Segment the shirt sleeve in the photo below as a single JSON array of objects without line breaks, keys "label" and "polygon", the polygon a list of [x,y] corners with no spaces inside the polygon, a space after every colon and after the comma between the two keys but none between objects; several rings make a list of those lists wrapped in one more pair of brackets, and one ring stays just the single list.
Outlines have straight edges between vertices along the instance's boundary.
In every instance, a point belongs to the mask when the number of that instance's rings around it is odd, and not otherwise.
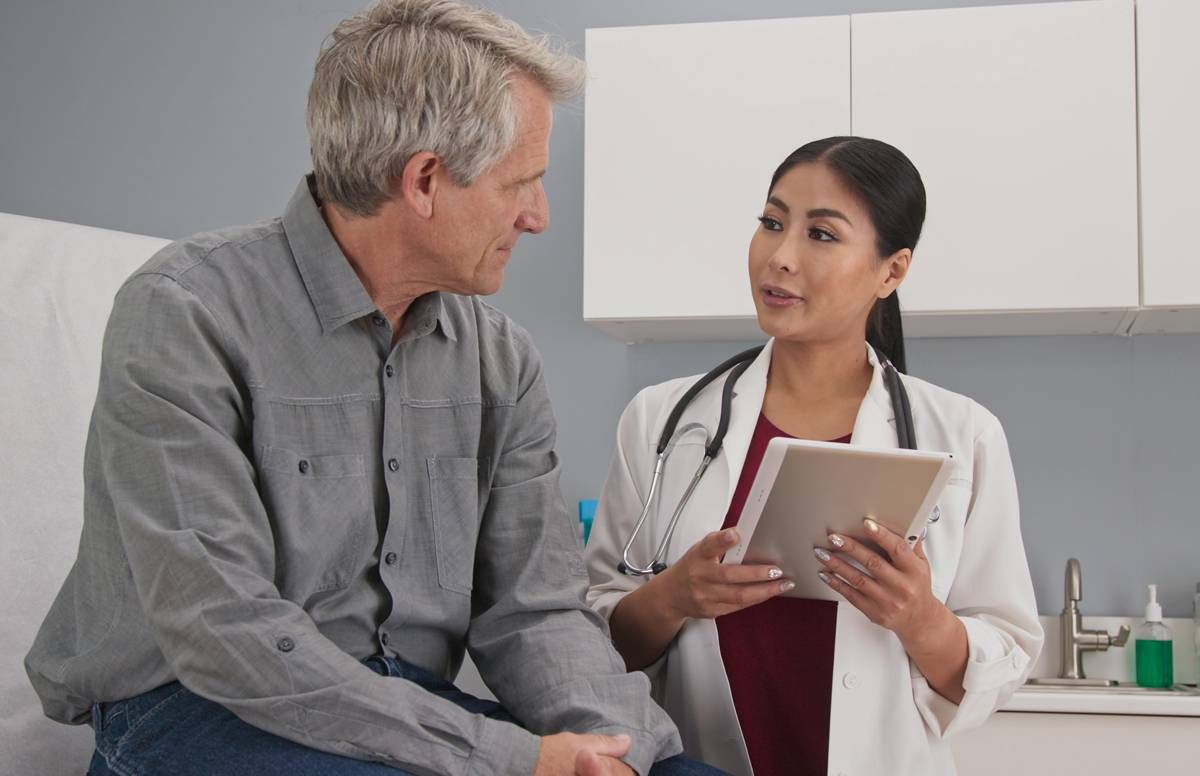
[{"label": "shirt sleeve", "polygon": [[530,342],[519,343],[523,352],[519,391],[501,456],[496,466],[484,516],[476,564],[472,619],[467,647],[482,676],[504,706],[533,732],[544,734],[562,731],[632,736],[632,748],[625,762],[644,775],[654,762],[683,751],[677,731],[665,712],[651,700],[647,678],[642,673],[628,673],[610,641],[606,621],[584,603],[587,581],[577,523],[567,511],[559,489],[559,466],[554,450],[556,427],[537,355]]},{"label": "shirt sleeve", "polygon": [[251,725],[315,749],[389,764],[417,774],[532,773],[539,739],[514,725],[475,715],[406,681],[379,676],[324,637],[301,606],[281,598],[274,584],[275,559],[271,519],[258,495],[246,431],[249,402],[239,352],[225,339],[219,320],[204,302],[175,279],[147,273],[132,279],[118,295],[106,335],[93,427],[99,444],[97,466],[110,496],[119,534],[139,600],[156,642],[176,678],[190,690],[225,707]]},{"label": "shirt sleeve", "polygon": [[[644,389],[631,401],[622,414],[617,429],[616,446],[591,530],[591,535],[585,553],[590,584],[586,597],[587,603],[606,620],[610,620],[617,606],[624,597],[645,583],[646,578],[622,573],[617,568],[623,561],[624,549],[643,510],[651,476],[650,466],[638,467],[632,463],[633,451],[648,444],[638,431],[645,427],[646,393]],[[630,559],[636,564],[647,564],[656,550],[653,528],[649,520],[635,538],[630,550]],[[655,696],[659,698],[669,648],[653,663],[641,669],[655,688]]]},{"label": "shirt sleeve", "polygon": [[928,727],[941,738],[981,725],[1025,681],[1040,651],[1044,636],[1038,617],[1032,582],[1021,536],[1015,477],[1005,435],[998,421],[988,413],[975,440],[973,490],[964,535],[960,563],[945,604],[960,618],[966,629],[969,652],[963,683],[965,695],[957,706],[933,690],[913,664],[911,668],[915,702]]}]

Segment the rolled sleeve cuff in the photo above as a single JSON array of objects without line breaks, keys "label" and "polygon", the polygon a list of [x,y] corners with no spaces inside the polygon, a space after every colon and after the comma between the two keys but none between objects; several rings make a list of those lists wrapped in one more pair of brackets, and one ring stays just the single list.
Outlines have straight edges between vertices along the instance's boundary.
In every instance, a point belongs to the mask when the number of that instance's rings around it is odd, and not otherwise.
[{"label": "rolled sleeve cuff", "polygon": [[491,776],[495,774],[533,774],[540,749],[540,738],[513,724],[497,720],[487,719],[484,723],[481,733],[467,763],[466,772],[467,776]]},{"label": "rolled sleeve cuff", "polygon": [[1007,700],[1025,676],[1030,658],[1011,638],[991,625],[970,617],[960,617],[968,635],[968,660],[963,680],[964,696],[958,705],[938,694],[912,665],[914,699],[922,718],[936,737],[942,738],[980,725]]}]

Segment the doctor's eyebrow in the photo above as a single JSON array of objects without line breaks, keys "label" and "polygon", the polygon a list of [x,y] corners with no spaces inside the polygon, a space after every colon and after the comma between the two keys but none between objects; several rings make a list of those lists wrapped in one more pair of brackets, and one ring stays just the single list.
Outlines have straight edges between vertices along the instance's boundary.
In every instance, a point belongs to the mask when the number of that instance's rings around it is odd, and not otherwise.
[{"label": "doctor's eyebrow", "polygon": [[848,224],[854,226],[847,216],[838,210],[827,208],[818,208],[807,211],[806,215],[809,219],[822,217],[831,218],[837,218],[843,220]]}]

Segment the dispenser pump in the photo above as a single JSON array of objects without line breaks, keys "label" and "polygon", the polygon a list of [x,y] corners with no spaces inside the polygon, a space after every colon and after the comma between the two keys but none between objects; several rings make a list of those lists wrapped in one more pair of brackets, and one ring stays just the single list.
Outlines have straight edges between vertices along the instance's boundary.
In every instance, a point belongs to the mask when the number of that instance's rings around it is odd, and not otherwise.
[{"label": "dispenser pump", "polygon": [[1145,613],[1145,622],[1162,622],[1162,607],[1157,601],[1157,584],[1148,584],[1149,594],[1149,601],[1146,606]]}]

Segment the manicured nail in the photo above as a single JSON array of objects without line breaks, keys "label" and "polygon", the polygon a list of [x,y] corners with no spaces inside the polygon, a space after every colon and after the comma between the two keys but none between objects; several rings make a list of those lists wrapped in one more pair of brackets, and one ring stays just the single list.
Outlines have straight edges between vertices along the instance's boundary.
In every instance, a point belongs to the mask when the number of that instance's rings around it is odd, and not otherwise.
[{"label": "manicured nail", "polygon": [[875,521],[870,518],[865,518],[864,523],[868,531],[872,533],[878,533],[880,529],[878,525]]},{"label": "manicured nail", "polygon": [[831,544],[835,547],[840,549],[845,545],[845,541],[840,535],[834,534],[830,534],[828,538]]},{"label": "manicured nail", "polygon": [[817,558],[822,562],[826,563],[830,561],[831,556],[827,551],[818,547],[814,549],[814,553]]},{"label": "manicured nail", "polygon": [[781,583],[780,586],[780,591],[784,593],[788,592],[795,588],[795,583],[789,580]]},{"label": "manicured nail", "polygon": [[768,578],[771,580],[775,580],[781,578],[783,574],[782,570],[778,568],[771,568],[768,572]]},{"label": "manicured nail", "polygon": [[827,585],[831,585],[831,580],[830,575],[822,571],[823,572],[818,572],[818,576],[822,582],[826,583]]}]

